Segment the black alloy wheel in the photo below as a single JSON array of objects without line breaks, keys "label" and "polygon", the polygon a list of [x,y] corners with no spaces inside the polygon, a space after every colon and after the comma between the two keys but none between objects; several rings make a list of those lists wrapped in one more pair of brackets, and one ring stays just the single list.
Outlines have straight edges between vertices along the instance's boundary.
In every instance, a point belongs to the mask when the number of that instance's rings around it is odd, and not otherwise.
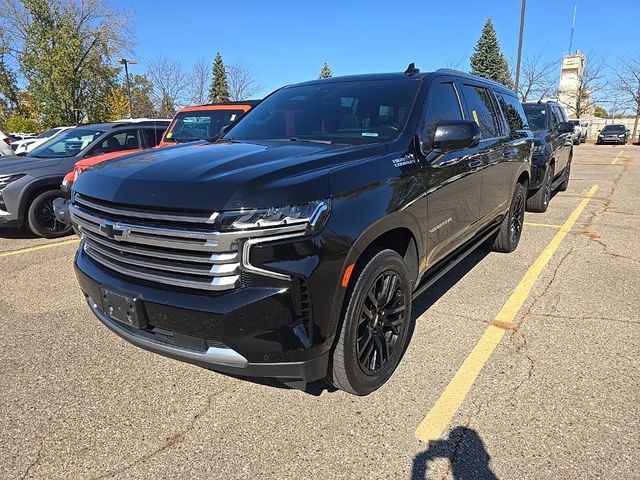
[{"label": "black alloy wheel", "polygon": [[401,336],[403,329],[407,328],[405,315],[406,307],[404,301],[403,286],[397,274],[392,271],[386,271],[379,275],[369,289],[362,305],[362,312],[359,320],[356,350],[359,366],[368,375],[377,375],[388,365],[398,346],[398,340]]},{"label": "black alloy wheel", "polygon": [[54,209],[53,202],[55,199],[64,196],[59,190],[50,190],[39,194],[30,204],[27,214],[28,226],[33,233],[41,237],[48,238],[57,238],[72,234],[72,227],[57,220]]},{"label": "black alloy wheel", "polygon": [[512,203],[510,233],[510,240],[512,244],[518,244],[523,229],[525,210],[525,197],[523,192],[516,192],[516,195]]},{"label": "black alloy wheel", "polygon": [[402,359],[412,334],[413,324],[411,313],[412,286],[404,259],[397,251],[386,249],[370,255],[369,259],[362,259],[361,264],[354,271],[345,297],[344,314],[331,355],[331,363],[328,373],[327,380],[337,388],[356,395],[367,395],[382,386],[391,376]]}]

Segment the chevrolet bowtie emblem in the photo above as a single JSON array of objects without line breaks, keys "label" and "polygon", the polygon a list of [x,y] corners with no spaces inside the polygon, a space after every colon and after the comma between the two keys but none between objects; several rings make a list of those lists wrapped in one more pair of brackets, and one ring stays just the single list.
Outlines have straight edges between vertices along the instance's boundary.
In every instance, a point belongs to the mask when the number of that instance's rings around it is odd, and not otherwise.
[{"label": "chevrolet bowtie emblem", "polygon": [[110,239],[114,239],[117,237],[122,237],[125,231],[121,229],[115,224],[110,222],[105,222],[100,224],[100,231],[106,235]]}]

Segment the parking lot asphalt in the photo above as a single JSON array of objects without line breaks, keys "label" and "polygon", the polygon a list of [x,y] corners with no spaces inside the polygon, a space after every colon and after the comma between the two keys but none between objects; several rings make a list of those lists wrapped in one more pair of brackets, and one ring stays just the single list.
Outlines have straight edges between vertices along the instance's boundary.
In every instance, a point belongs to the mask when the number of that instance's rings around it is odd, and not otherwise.
[{"label": "parking lot asphalt", "polygon": [[21,232],[0,232],[0,478],[94,479],[109,478],[480,478],[640,478],[640,360],[640,146],[575,146],[570,189],[555,196],[546,214],[526,214],[526,227],[518,250],[511,255],[477,251],[414,302],[415,332],[406,355],[390,382],[364,399],[313,385],[308,392],[286,389],[274,383],[236,379],[149,353],[127,344],[103,327],[87,309],[73,275],[72,260],[78,244],[74,237],[49,242]]}]

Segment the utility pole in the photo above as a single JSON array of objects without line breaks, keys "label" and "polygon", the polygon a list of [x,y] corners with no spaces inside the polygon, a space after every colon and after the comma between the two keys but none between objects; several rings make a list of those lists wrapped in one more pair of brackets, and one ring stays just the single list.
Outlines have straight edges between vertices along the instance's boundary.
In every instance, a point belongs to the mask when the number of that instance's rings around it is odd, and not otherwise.
[{"label": "utility pole", "polygon": [[523,37],[524,25],[526,5],[526,0],[522,0],[521,5],[520,25],[519,36],[518,48],[517,59],[516,71],[515,82],[515,91],[517,95],[519,95],[518,91],[519,85],[520,72],[521,62],[522,49]]},{"label": "utility pole", "polygon": [[118,63],[124,65],[125,71],[125,76],[128,96],[129,104],[129,118],[133,118],[132,98],[130,84],[128,69],[128,65],[133,64],[137,64],[137,60],[128,60],[123,58],[118,61]]}]

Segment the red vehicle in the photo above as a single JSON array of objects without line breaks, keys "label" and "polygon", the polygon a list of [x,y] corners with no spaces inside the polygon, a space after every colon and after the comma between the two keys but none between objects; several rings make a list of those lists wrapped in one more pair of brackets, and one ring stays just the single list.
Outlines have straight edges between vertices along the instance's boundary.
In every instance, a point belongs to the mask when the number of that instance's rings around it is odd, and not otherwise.
[{"label": "red vehicle", "polygon": [[240,102],[228,102],[188,107],[183,108],[178,111],[165,133],[159,146],[166,146],[198,140],[204,140],[212,138],[220,132],[222,128],[234,122],[250,109],[257,104],[257,101],[242,101]]}]

